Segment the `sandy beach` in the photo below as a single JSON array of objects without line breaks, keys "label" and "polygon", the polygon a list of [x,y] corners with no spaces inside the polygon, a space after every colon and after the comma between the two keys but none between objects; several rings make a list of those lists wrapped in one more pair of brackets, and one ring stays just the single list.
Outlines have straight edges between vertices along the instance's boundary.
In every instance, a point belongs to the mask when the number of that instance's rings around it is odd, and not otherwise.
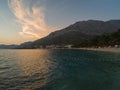
[{"label": "sandy beach", "polygon": [[98,51],[111,52],[115,52],[120,53],[120,48],[81,48],[79,49],[86,50],[91,50]]}]

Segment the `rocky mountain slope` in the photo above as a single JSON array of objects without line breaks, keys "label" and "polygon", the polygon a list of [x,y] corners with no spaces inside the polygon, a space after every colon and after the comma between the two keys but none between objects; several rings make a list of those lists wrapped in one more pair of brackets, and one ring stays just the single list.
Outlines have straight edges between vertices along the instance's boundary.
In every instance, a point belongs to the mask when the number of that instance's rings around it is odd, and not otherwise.
[{"label": "rocky mountain slope", "polygon": [[[42,45],[66,45],[70,44],[74,45],[75,44],[79,44],[83,42],[85,40],[91,39],[92,38],[97,35],[106,34],[107,34],[117,31],[120,27],[120,20],[115,20],[105,21],[93,20],[90,20],[86,21],[82,21],[76,22],[76,23],[69,26],[61,30],[56,31],[51,33],[47,36],[43,38],[39,39],[35,41],[30,44],[31,46],[28,47],[30,48],[34,48],[36,45],[36,47]],[[23,46],[22,46],[23,48],[25,47]]]}]

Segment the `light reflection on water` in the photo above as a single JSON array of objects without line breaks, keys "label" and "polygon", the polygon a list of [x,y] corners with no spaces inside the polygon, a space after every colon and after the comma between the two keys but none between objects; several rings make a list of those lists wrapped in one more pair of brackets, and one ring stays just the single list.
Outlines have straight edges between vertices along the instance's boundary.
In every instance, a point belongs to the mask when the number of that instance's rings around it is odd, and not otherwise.
[{"label": "light reflection on water", "polygon": [[116,53],[98,52],[94,51],[74,50],[49,50],[45,49],[43,50],[0,50],[0,90],[51,90],[120,90],[120,53]]},{"label": "light reflection on water", "polygon": [[[49,82],[49,78],[52,73],[52,69],[53,71],[56,66],[54,62],[53,63],[51,59],[50,61],[50,56],[51,58],[49,51],[47,50],[38,50],[34,51],[34,50],[29,52],[27,51],[20,51],[16,54],[18,54],[18,61],[19,59],[18,64],[19,65],[22,71],[23,72],[19,75],[22,76],[27,76],[25,77],[29,76],[28,80],[30,78],[34,78],[34,80],[32,80],[36,83],[32,83],[32,86],[29,86],[29,88],[34,88],[38,86],[40,87],[45,85]],[[37,82],[34,81],[36,80]],[[28,89],[28,87],[26,88]]]},{"label": "light reflection on water", "polygon": [[40,50],[42,51],[35,51],[34,54],[31,50],[31,52],[26,51],[22,52],[24,51],[20,51],[16,54],[18,54],[18,58],[19,62],[18,63],[20,66],[23,72],[22,74],[25,74],[27,76],[31,76],[35,74],[37,72],[38,72],[42,75],[44,76],[45,75],[51,71],[49,71],[51,67],[52,68],[56,66],[54,65],[53,65],[52,61],[48,60],[49,56],[50,58],[49,51],[45,50]]},{"label": "light reflection on water", "polygon": [[[1,56],[5,56],[4,57],[0,57],[0,62],[3,62],[0,65],[0,78],[2,77],[4,83],[10,84],[8,86],[9,88],[14,89],[19,88],[18,87],[16,87],[20,84],[22,85],[20,88],[29,90],[33,89],[39,86],[39,87],[43,86],[47,83],[49,82],[49,78],[52,73],[52,69],[53,71],[56,66],[56,63],[52,62],[52,60],[50,60],[50,55],[49,50],[18,50],[20,51],[12,50],[14,51],[9,50],[5,51],[3,50],[0,54]],[[8,79],[10,79],[6,81],[4,78]],[[5,86],[5,87],[2,88],[7,88],[7,86]],[[13,86],[10,85],[14,84]],[[17,82],[16,85],[15,82],[16,82]],[[1,72],[3,71],[4,73]],[[18,84],[17,86],[17,83],[19,83]],[[9,51],[9,55],[8,53]],[[33,82],[35,83],[32,83]]]}]

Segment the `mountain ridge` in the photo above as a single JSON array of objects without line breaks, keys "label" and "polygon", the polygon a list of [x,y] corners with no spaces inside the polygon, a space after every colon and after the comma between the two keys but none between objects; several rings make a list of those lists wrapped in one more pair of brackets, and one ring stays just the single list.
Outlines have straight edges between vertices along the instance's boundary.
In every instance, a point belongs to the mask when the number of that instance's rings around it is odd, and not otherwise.
[{"label": "mountain ridge", "polygon": [[106,34],[107,34],[117,31],[120,27],[120,20],[112,20],[106,21],[92,20],[88,20],[86,21],[80,21],[73,24],[65,28],[51,33],[47,36],[41,39],[39,39],[33,42],[33,45],[49,45],[56,44],[54,45],[58,44],[56,45],[63,44],[73,44],[80,43],[85,40],[87,39],[91,39],[93,37],[97,35]]},{"label": "mountain ridge", "polygon": [[75,23],[70,25],[67,27],[60,30],[59,30],[52,32],[47,36],[39,39],[32,42],[27,42],[23,43],[17,47],[20,48],[38,48],[39,46],[54,45],[66,45],[73,44],[71,45],[78,44],[79,44],[86,40],[88,40],[94,37],[95,36],[103,34],[107,34],[117,31],[119,28],[120,30],[120,20],[111,20],[107,21],[95,20],[88,20],[86,21],[79,21]]}]

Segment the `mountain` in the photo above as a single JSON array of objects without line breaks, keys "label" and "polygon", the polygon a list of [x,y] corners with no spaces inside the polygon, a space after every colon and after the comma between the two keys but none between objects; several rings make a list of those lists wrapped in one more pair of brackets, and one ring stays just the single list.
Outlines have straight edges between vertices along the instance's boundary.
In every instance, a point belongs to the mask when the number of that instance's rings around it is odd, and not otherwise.
[{"label": "mountain", "polygon": [[120,20],[112,20],[108,21],[104,22],[106,21],[93,20],[89,20],[87,21],[81,21],[74,23],[76,24],[71,25],[64,29],[56,31],[50,34],[49,36],[59,36],[59,35],[73,31],[74,31],[85,34],[90,35],[99,35],[105,33],[109,33],[113,32],[118,29],[120,28]]},{"label": "mountain", "polygon": [[[93,20],[89,20],[87,21],[82,21],[76,22],[76,23],[69,26],[61,30],[56,31],[51,33],[47,36],[43,38],[37,40],[33,42],[31,42],[29,47],[32,48],[39,47],[41,44],[42,46],[49,45],[67,45],[69,44],[73,45],[82,43],[83,41],[88,40],[92,38],[97,35],[106,34],[107,34],[117,31],[120,27],[120,20],[113,20],[105,21]],[[24,46],[21,48],[25,48]]]},{"label": "mountain", "polygon": [[13,49],[18,47],[18,45],[6,45],[2,44],[1,46],[0,44],[0,49]]},{"label": "mountain", "polygon": [[99,35],[95,37],[90,40],[82,42],[80,45],[72,46],[76,48],[79,47],[120,47],[120,29],[118,29],[118,31],[108,34],[105,34]]},{"label": "mountain", "polygon": [[21,48],[27,49],[32,48],[32,42],[25,42],[16,47],[16,48],[23,49]]}]

